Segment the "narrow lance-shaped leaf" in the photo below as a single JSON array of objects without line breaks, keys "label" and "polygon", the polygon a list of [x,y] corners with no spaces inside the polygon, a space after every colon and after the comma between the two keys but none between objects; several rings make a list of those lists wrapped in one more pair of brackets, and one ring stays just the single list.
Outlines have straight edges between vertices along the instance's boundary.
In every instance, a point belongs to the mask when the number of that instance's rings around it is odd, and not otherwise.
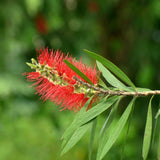
[{"label": "narrow lance-shaped leaf", "polygon": [[143,143],[142,156],[144,160],[148,159],[147,158],[150,146],[151,139],[152,129],[152,111],[151,104],[153,97],[152,95],[152,99],[151,97],[148,108],[147,117],[145,129]]},{"label": "narrow lance-shaped leaf", "polygon": [[137,91],[141,92],[150,91],[152,91],[150,89],[146,88],[141,88],[137,87],[137,89],[136,87]]},{"label": "narrow lance-shaped leaf", "polygon": [[119,97],[115,96],[113,97],[112,97],[106,100],[106,98],[105,98],[99,103],[95,106],[86,112],[80,111],[80,112],[76,118],[71,125],[65,132],[62,137],[62,139],[64,139],[63,147],[64,145],[69,137],[70,137],[75,130],[81,126],[85,124],[96,117],[103,112],[109,108],[118,98]]},{"label": "narrow lance-shaped leaf", "polygon": [[91,80],[83,73],[76,67],[71,63],[69,61],[65,60],[64,61],[69,68],[70,68],[76,73],[83,79],[90,84],[93,84]]},{"label": "narrow lance-shaped leaf", "polygon": [[159,108],[155,116],[155,122],[154,126],[152,139],[151,150],[152,150],[154,145],[156,132],[157,128],[157,123],[158,125],[157,121],[158,123],[158,118],[160,114],[160,102],[158,108]]},{"label": "narrow lance-shaped leaf", "polygon": [[113,63],[99,55],[93,52],[89,51],[85,49],[84,51],[90,55],[92,57],[100,62],[111,71],[118,77],[122,80],[127,84],[135,89],[137,88],[135,86],[125,73],[121,70],[115,65]]},{"label": "narrow lance-shaped leaf", "polygon": [[101,78],[99,78],[99,80],[98,85],[102,86],[104,89],[108,89],[107,85],[103,82]]},{"label": "narrow lance-shaped leaf", "polygon": [[78,128],[71,137],[63,149],[61,153],[61,156],[71,149],[83,136],[91,126],[92,124],[92,122],[90,122]]},{"label": "narrow lance-shaped leaf", "polygon": [[127,130],[125,135],[123,144],[121,152],[121,160],[123,160],[124,155],[125,147],[127,140],[129,132],[131,126],[131,122],[133,117],[134,106],[134,104],[131,112],[130,115],[128,122]]},{"label": "narrow lance-shaped leaf", "polygon": [[76,120],[75,125],[80,126],[88,122],[96,117],[106,110],[116,101],[117,101],[118,97],[119,96],[115,96],[110,98],[106,100],[105,100],[100,103],[99,103],[95,106],[86,112],[85,112],[81,114],[79,119],[77,119],[77,122]]},{"label": "narrow lance-shaped leaf", "polygon": [[156,114],[155,119],[158,119],[160,115],[160,101],[159,104],[158,108],[159,108]]},{"label": "narrow lance-shaped leaf", "polygon": [[91,133],[90,143],[89,148],[89,160],[91,160],[92,155],[92,151],[93,145],[95,134],[96,126],[97,122],[97,118],[96,117],[93,121]]},{"label": "narrow lance-shaped leaf", "polygon": [[[115,104],[113,105],[111,110],[104,123],[103,127],[101,129],[99,136],[99,144],[97,154],[97,159],[101,158],[100,157],[101,152],[105,144],[105,141],[109,135],[108,132],[110,128],[108,127],[111,127],[111,123],[113,122],[117,108],[118,108],[118,105],[122,97],[119,97],[119,98]],[[103,137],[105,134],[105,138]]]},{"label": "narrow lance-shaped leaf", "polygon": [[117,123],[114,129],[112,130],[108,139],[104,146],[103,145],[102,150],[100,155],[101,156],[96,159],[99,160],[103,159],[103,158],[107,153],[113,145],[119,136],[126,123],[129,116],[131,112],[135,99],[134,97],[133,99],[129,104],[121,117]]},{"label": "narrow lance-shaped leaf", "polygon": [[132,90],[127,87],[116,78],[110,71],[106,68],[98,61],[95,62],[97,62],[97,66],[98,68],[102,73],[102,74],[108,83],[112,85],[112,86],[122,90],[129,91],[130,91]]},{"label": "narrow lance-shaped leaf", "polygon": [[106,130],[109,126],[113,120],[113,119],[115,115],[115,113],[117,109],[119,103],[122,98],[123,97],[119,97],[119,98],[115,104],[113,106],[110,112],[110,113],[106,119],[106,120],[100,132],[100,137],[103,136]]},{"label": "narrow lance-shaped leaf", "polygon": [[84,113],[85,111],[86,113],[86,110],[89,104],[93,97],[92,95],[88,101],[87,101],[83,107],[76,115],[72,123],[71,124],[66,130],[62,136],[63,141],[62,145],[62,149],[67,142],[71,136],[78,127],[79,126],[75,125],[75,123],[80,117],[80,115]]}]

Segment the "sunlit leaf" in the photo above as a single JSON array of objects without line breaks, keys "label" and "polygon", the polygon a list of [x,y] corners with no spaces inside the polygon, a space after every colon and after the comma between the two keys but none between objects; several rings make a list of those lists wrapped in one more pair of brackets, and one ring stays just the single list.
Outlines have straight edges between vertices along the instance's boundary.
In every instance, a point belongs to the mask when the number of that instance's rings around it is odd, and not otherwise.
[{"label": "sunlit leaf", "polygon": [[69,61],[65,60],[64,59],[65,64],[70,68],[83,79],[87,82],[91,84],[93,84],[91,80],[83,73],[76,67],[71,63]]},{"label": "sunlit leaf", "polygon": [[107,85],[103,82],[101,78],[99,78],[99,80],[98,85],[99,85],[105,89],[108,89]]},{"label": "sunlit leaf", "polygon": [[133,84],[126,74],[115,65],[113,63],[99,55],[93,52],[89,51],[85,49],[84,51],[90,55],[92,57],[101,63],[106,67],[118,77],[122,80],[127,84],[135,89],[136,89],[135,85]]},{"label": "sunlit leaf", "polygon": [[151,97],[148,108],[147,117],[145,129],[143,143],[142,156],[144,160],[148,159],[147,158],[150,146],[151,139],[152,129],[152,111],[151,104],[153,97],[152,95],[152,99]]},{"label": "sunlit leaf", "polygon": [[[98,160],[104,159],[103,158],[107,153],[113,145],[119,136],[127,121],[132,109],[135,99],[134,97],[133,99],[129,104],[121,117],[117,123],[115,127],[110,133],[110,135],[106,142],[107,143],[102,143],[105,145],[102,148],[99,158],[98,156],[97,159]],[[105,136],[104,134],[104,139],[107,134],[108,137],[107,133]]]},{"label": "sunlit leaf", "polygon": [[141,92],[148,91],[152,91],[150,89],[146,88],[141,88],[137,87],[137,89],[136,87],[137,91]]},{"label": "sunlit leaf", "polygon": [[95,62],[97,62],[97,66],[98,68],[102,73],[102,74],[108,83],[112,85],[112,86],[122,90],[129,91],[130,91],[132,90],[127,87],[116,78],[110,71],[106,68],[98,61]]}]

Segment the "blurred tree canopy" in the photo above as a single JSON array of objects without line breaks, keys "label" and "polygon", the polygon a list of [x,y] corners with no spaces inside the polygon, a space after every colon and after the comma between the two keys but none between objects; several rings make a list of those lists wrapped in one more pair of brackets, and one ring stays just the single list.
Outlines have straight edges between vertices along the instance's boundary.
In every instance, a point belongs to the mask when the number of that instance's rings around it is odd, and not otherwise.
[{"label": "blurred tree canopy", "polygon": [[[160,66],[160,0],[137,0],[133,1],[121,0],[114,0],[110,1],[102,0],[26,0],[2,0],[0,3],[0,95],[0,159],[6,160],[10,159],[21,160],[43,159],[47,160],[54,159],[60,149],[60,137],[73,118],[74,114],[67,112],[58,112],[59,108],[48,101],[44,103],[40,101],[38,96],[34,95],[34,90],[28,87],[29,83],[22,77],[22,73],[29,70],[25,63],[31,58],[36,56],[36,49],[43,47],[47,47],[55,49],[59,49],[66,53],[69,52],[79,59],[82,55],[84,63],[93,64],[92,59],[83,53],[83,49],[87,49],[98,53],[115,63],[130,76],[137,86],[155,89],[160,89],[160,74],[159,70]],[[136,147],[142,145],[142,139],[147,109],[142,107],[149,102],[140,99],[135,110],[135,116],[133,124],[126,149],[125,155],[127,159],[141,159],[141,147]],[[82,160],[87,159],[87,134],[83,141],[80,142],[74,150],[61,158],[65,160],[70,159]],[[120,156],[120,151],[117,151],[121,144],[119,142],[111,151],[108,158],[113,160]],[[158,99],[154,103],[158,105]]]}]

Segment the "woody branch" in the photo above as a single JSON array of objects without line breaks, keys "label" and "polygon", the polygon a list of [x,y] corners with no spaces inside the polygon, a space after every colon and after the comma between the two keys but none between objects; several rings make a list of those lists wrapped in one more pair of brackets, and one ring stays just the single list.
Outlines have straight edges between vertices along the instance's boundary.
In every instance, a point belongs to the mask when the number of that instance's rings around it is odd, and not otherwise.
[{"label": "woody branch", "polygon": [[75,76],[73,78],[81,84],[87,86],[89,88],[91,88],[95,90],[96,91],[98,91],[96,92],[100,94],[113,95],[117,95],[121,96],[119,95],[126,96],[138,96],[136,97],[143,96],[156,95],[160,95],[160,90],[146,91],[141,92],[137,91],[133,92],[135,91],[129,92],[131,91],[122,91],[124,90],[120,91],[122,90],[117,91],[113,91],[108,89],[109,90],[105,90],[95,86],[91,85],[87,83],[86,83]]}]

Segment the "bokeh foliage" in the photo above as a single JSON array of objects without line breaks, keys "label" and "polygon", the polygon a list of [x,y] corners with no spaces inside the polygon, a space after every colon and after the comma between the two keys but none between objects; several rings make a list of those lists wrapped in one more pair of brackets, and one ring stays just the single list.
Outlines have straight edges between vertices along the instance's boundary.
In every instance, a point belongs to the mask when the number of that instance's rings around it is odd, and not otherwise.
[{"label": "bokeh foliage", "polygon": [[[111,1],[101,0],[33,0],[15,0],[0,1],[0,97],[0,159],[6,160],[11,159],[21,160],[44,159],[56,159],[57,153],[60,149],[60,138],[66,127],[70,124],[74,114],[65,111],[59,112],[59,108],[48,101],[44,103],[39,100],[39,97],[34,95],[33,89],[27,87],[29,84],[21,74],[29,69],[25,64],[25,62],[36,56],[35,51],[39,47],[47,46],[50,48],[59,49],[65,52],[69,52],[78,58],[83,57],[83,61],[89,64],[93,64],[92,60],[83,51],[84,48],[97,52],[113,62],[128,74],[137,86],[155,89],[160,89],[160,73],[159,71],[160,65],[159,61],[160,57],[160,0],[141,0],[129,1],[115,0]],[[141,153],[142,139],[144,131],[145,119],[147,112],[148,99],[141,99],[136,103],[132,124],[125,149],[125,158],[130,160],[135,159],[141,159]],[[83,160],[87,158],[89,133],[71,152],[62,157],[63,160],[72,159]],[[124,133],[117,143],[110,152],[108,158],[113,160],[120,156],[121,152],[120,149],[125,135]],[[158,96],[153,102],[153,115],[155,114],[159,101]],[[156,145],[154,146],[149,159],[155,159]],[[127,104],[127,100],[122,103],[122,107],[118,110],[121,114],[124,109],[123,104]],[[103,122],[107,113],[104,113],[104,117],[99,119],[99,123]],[[155,139],[159,136],[157,133]]]}]

